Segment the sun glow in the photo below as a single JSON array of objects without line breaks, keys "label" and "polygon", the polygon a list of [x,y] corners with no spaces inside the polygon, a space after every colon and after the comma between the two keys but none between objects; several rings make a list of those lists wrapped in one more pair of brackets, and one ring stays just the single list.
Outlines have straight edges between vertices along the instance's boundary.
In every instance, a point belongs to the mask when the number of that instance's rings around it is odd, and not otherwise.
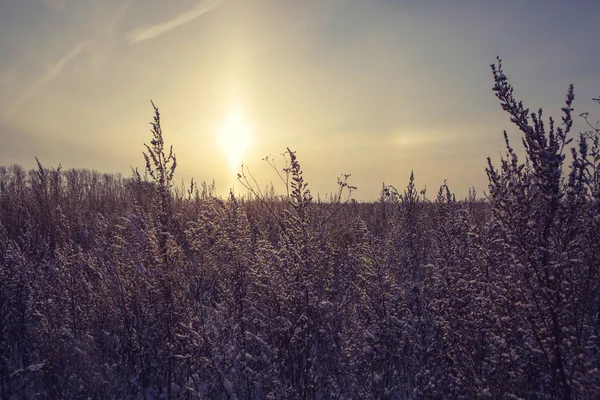
[{"label": "sun glow", "polygon": [[251,143],[251,135],[250,128],[244,120],[242,115],[238,109],[234,108],[229,114],[226,120],[222,126],[219,133],[219,142],[228,159],[229,166],[232,172],[236,172],[240,168],[244,155]]}]

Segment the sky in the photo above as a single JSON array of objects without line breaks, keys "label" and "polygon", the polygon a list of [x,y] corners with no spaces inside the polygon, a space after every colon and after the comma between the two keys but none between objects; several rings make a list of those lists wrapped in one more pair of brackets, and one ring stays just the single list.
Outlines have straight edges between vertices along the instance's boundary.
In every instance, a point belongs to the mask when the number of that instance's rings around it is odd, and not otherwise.
[{"label": "sky", "polygon": [[[481,196],[488,190],[485,169],[488,155],[498,164],[503,148],[503,130],[507,130],[515,148],[521,140],[492,92],[493,81],[490,66],[499,54],[516,96],[534,111],[540,108],[559,119],[568,85],[574,83],[576,115],[586,110],[600,117],[600,109],[591,99],[600,95],[600,3],[596,0],[562,1],[406,0],[0,0],[0,165],[18,164],[33,169],[36,155],[46,167],[84,168],[130,176],[132,167],[144,168],[143,144],[151,141],[152,100],[160,110],[165,143],[172,144],[178,163],[175,181],[215,181],[218,194],[242,189],[236,179],[242,161],[262,187],[273,181],[276,190],[284,191],[275,173],[263,158],[270,155],[283,168],[282,154],[289,146],[297,155],[312,193],[324,197],[337,190],[336,177],[351,173],[350,182],[358,188],[353,197],[367,201],[378,199],[383,182],[403,190],[413,169],[418,189],[425,187],[432,198],[445,179],[460,199],[472,185]],[[580,120],[575,129],[584,130]]]}]

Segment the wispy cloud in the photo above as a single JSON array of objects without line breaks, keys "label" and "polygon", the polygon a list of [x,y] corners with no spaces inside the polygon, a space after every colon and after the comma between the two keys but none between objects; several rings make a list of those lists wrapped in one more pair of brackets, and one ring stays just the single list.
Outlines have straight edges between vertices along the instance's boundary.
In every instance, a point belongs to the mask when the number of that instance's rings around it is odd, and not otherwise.
[{"label": "wispy cloud", "polygon": [[167,32],[177,27],[193,20],[208,12],[218,6],[223,0],[212,0],[201,2],[195,7],[187,11],[168,21],[132,31],[128,35],[128,40],[130,45],[154,38]]},{"label": "wispy cloud", "polygon": [[91,25],[91,32],[86,49],[88,73],[95,74],[101,71],[110,61],[114,55],[113,52],[116,46],[123,45],[121,26],[127,14],[129,7],[133,0],[125,0],[113,12],[94,21]]},{"label": "wispy cloud", "polygon": [[73,47],[61,58],[56,62],[48,66],[45,72],[34,80],[23,93],[21,97],[17,99],[12,108],[10,109],[9,114],[13,114],[20,109],[23,104],[46,84],[57,76],[64,68],[67,65],[85,48],[83,40]]}]

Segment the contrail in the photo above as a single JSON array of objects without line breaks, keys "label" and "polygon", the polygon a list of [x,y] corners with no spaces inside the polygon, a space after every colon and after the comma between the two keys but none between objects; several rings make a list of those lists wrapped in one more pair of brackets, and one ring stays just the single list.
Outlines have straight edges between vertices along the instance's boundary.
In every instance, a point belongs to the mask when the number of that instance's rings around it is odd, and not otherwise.
[{"label": "contrail", "polygon": [[44,85],[58,75],[66,65],[84,49],[84,42],[79,42],[59,60],[52,65],[48,66],[47,71],[32,82],[22,96],[18,98],[9,112],[9,114],[13,114],[36,92]]},{"label": "contrail", "polygon": [[130,45],[154,38],[167,32],[177,27],[193,20],[208,12],[213,9],[223,1],[221,0],[212,0],[214,1],[200,3],[192,9],[168,21],[153,25],[149,27],[134,30],[128,34],[128,39]]}]

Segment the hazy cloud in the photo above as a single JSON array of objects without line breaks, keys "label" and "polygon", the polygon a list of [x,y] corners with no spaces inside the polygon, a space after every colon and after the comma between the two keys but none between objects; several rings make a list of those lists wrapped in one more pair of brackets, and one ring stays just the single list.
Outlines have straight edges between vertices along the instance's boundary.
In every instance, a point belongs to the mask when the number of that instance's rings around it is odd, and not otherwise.
[{"label": "hazy cloud", "polygon": [[154,38],[167,32],[177,27],[193,20],[210,11],[220,4],[222,0],[213,0],[209,1],[205,1],[200,3],[195,7],[187,11],[168,21],[160,23],[147,27],[134,30],[128,34],[128,40],[130,45],[146,40]]},{"label": "hazy cloud", "polygon": [[65,0],[43,0],[43,2],[46,6],[55,10],[59,11],[63,10],[66,6],[67,1]]}]

